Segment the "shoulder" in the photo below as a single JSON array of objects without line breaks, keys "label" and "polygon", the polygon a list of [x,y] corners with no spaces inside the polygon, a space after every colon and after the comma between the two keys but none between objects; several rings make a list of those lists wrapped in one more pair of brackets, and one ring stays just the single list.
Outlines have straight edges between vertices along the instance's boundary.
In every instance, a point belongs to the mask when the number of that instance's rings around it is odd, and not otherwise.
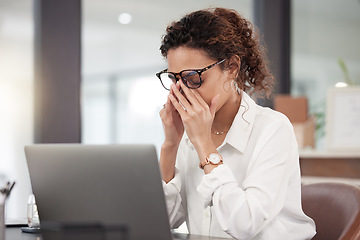
[{"label": "shoulder", "polygon": [[285,146],[288,144],[292,145],[296,140],[293,126],[286,115],[270,108],[257,105],[256,115],[255,116],[253,129],[256,136],[260,137],[262,140],[267,141],[275,142],[280,141]]},{"label": "shoulder", "polygon": [[287,116],[280,112],[279,112],[267,107],[263,107],[258,105],[256,105],[257,110],[256,113],[255,121],[259,124],[260,124],[271,127],[280,126],[285,127],[283,128],[293,129],[292,125]]},{"label": "shoulder", "polygon": [[240,124],[242,119],[249,125],[248,126],[251,130],[251,135],[260,136],[264,134],[268,134],[272,133],[279,132],[278,130],[281,129],[288,134],[293,135],[294,130],[292,125],[288,118],[284,114],[270,108],[261,106],[256,103],[255,100],[245,93],[243,95],[241,108],[243,106],[245,110],[241,111],[239,110],[238,114],[240,115],[239,120]]},{"label": "shoulder", "polygon": [[249,111],[250,117],[247,118],[251,121],[254,121],[254,125],[257,127],[262,126],[267,126],[280,125],[285,126],[292,129],[292,125],[289,120],[284,114],[274,110],[268,107],[264,107],[257,104],[254,99],[244,92],[243,95],[242,101],[244,102],[243,104],[245,109],[246,109],[244,113],[243,112],[244,117]]},{"label": "shoulder", "polygon": [[258,106],[258,110],[255,118],[254,125],[254,136],[256,140],[256,144],[255,148],[260,152],[266,152],[271,155],[282,156],[288,156],[285,158],[280,158],[277,160],[284,163],[289,156],[296,162],[298,158],[297,155],[298,147],[293,126],[289,120],[284,114],[269,108]]}]

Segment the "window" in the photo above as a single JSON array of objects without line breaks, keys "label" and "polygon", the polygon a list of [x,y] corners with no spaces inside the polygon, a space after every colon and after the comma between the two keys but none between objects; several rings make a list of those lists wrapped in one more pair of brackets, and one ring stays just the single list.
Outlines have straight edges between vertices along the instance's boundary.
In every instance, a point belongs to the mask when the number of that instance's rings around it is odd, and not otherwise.
[{"label": "window", "polygon": [[292,56],[291,60],[292,68],[292,86],[291,93],[296,96],[303,95],[307,97],[309,101],[310,112],[315,113],[319,117],[317,123],[317,127],[321,128],[317,132],[317,144],[316,148],[320,149],[324,148],[325,143],[324,139],[324,119],[326,99],[327,92],[330,87],[334,87],[337,82],[345,82],[345,78],[338,60],[343,61],[347,67],[350,78],[354,84],[360,84],[360,20],[360,1],[323,0],[319,1],[303,0],[294,0],[292,3]]},{"label": "window", "polygon": [[24,145],[33,143],[33,44],[33,30],[32,11],[33,1],[23,0],[12,1],[0,0],[0,109],[1,114],[0,121],[0,184],[7,180],[16,181],[16,184],[6,205],[6,218],[7,222],[18,222],[20,219],[22,224],[26,218],[26,212],[27,200],[30,193],[31,189],[24,152]]},{"label": "window", "polygon": [[[205,1],[173,1],[169,2],[159,1],[111,1],[107,3],[91,0],[84,0],[83,5],[83,46],[82,123],[82,135],[83,143],[105,144],[114,143],[146,143],[155,144],[159,152],[163,139],[163,132],[160,118],[158,114],[166,100],[168,92],[162,87],[160,81],[156,78],[155,73],[167,67],[166,63],[162,57],[159,50],[161,39],[167,25],[173,21],[180,19],[185,14],[192,11],[215,6],[234,8],[246,17],[250,19],[250,11],[251,1],[247,0]],[[118,16],[122,13],[127,13],[131,15],[130,24],[122,24],[118,22]]]}]

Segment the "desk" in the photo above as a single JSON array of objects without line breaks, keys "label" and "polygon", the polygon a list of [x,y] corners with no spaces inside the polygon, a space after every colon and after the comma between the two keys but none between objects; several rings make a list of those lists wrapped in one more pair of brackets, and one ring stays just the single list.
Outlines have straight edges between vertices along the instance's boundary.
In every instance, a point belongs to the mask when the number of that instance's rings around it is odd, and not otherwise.
[{"label": "desk", "polygon": [[41,240],[41,238],[40,234],[33,234],[25,233],[21,232],[21,231],[20,227],[7,227],[6,229],[5,236],[5,240]]},{"label": "desk", "polygon": [[343,182],[353,184],[360,186],[360,152],[350,152],[310,151],[305,151],[300,153],[300,162],[301,172],[304,182],[327,181],[325,180],[332,181]]},{"label": "desk", "polygon": [[[20,227],[7,227],[6,229],[5,240],[42,240],[41,234],[35,234],[25,233],[21,232],[21,231]],[[192,235],[179,233],[173,233],[174,240],[175,239],[179,239],[179,240],[183,239],[194,240],[224,240],[224,238],[217,238],[205,236],[196,235]]]}]

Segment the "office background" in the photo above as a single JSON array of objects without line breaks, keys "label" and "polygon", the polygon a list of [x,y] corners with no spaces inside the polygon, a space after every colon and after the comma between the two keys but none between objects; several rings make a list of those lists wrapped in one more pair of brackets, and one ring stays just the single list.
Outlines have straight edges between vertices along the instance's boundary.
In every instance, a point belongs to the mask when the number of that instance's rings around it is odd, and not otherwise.
[{"label": "office background", "polygon": [[[348,69],[350,77],[358,85],[360,81],[360,1],[356,0],[306,0],[272,1],[272,4],[278,4],[286,8],[280,12],[285,14],[273,20],[260,11],[274,13],[263,1],[239,0],[198,1],[132,0],[84,0],[76,8],[81,8],[81,15],[72,13],[55,16],[42,16],[57,21],[81,18],[81,26],[72,25],[68,33],[65,26],[50,25],[41,27],[58,28],[64,32],[64,39],[54,39],[60,44],[48,46],[57,49],[55,53],[60,54],[66,41],[79,41],[79,45],[74,45],[73,57],[65,63],[74,69],[77,80],[81,79],[79,97],[81,109],[79,116],[69,116],[69,121],[76,126],[68,125],[69,139],[73,136],[83,143],[90,144],[135,143],[153,143],[159,148],[163,139],[162,128],[158,112],[166,99],[167,93],[161,86],[154,73],[165,68],[167,64],[162,58],[158,49],[166,26],[172,21],[191,11],[212,6],[234,8],[246,17],[259,24],[267,34],[264,39],[287,40],[289,44],[277,59],[275,59],[279,81],[278,92],[289,93],[295,96],[306,96],[309,101],[310,112],[324,113],[327,88],[345,79],[338,62],[339,58],[343,59]],[[61,94],[57,97],[61,102],[48,106],[37,106],[41,83],[51,92],[51,99],[58,92],[70,92],[74,89],[59,89],[57,85],[52,88],[46,76],[35,69],[39,56],[39,38],[35,37],[36,25],[43,20],[38,18],[39,4],[44,4],[39,0],[0,0],[0,182],[6,179],[16,180],[17,184],[9,202],[7,212],[8,218],[16,219],[25,217],[27,197],[30,193],[30,184],[22,146],[36,142],[46,142],[52,132],[51,119],[56,116],[51,115],[46,123],[47,111],[63,111],[62,106],[74,104],[70,99]],[[121,13],[130,13],[133,20],[128,24],[121,24],[118,18]],[[62,81],[70,86],[71,78],[65,78],[73,73],[61,71],[56,81]],[[320,149],[324,148],[324,134],[319,134],[316,147]],[[71,38],[71,31],[77,31],[81,28],[81,38]],[[45,123],[38,125],[38,114],[44,119]],[[287,19],[281,27],[276,20]],[[41,82],[37,81],[34,76],[41,78]],[[41,95],[43,102],[47,96]],[[279,77],[285,71],[285,77]],[[82,61],[77,63],[77,57]]]}]

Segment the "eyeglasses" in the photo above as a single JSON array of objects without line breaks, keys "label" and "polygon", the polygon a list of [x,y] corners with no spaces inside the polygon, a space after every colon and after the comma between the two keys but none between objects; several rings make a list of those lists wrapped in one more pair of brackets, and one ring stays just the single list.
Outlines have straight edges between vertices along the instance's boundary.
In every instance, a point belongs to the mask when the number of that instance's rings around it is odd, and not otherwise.
[{"label": "eyeglasses", "polygon": [[208,66],[202,69],[198,69],[184,70],[178,73],[168,72],[167,69],[155,74],[160,79],[161,83],[166,90],[170,90],[170,85],[179,81],[179,77],[180,77],[185,86],[191,89],[196,89],[200,87],[203,81],[201,78],[201,74],[206,71],[219,64],[223,63],[226,60],[224,59],[220,61],[219,61]]}]

